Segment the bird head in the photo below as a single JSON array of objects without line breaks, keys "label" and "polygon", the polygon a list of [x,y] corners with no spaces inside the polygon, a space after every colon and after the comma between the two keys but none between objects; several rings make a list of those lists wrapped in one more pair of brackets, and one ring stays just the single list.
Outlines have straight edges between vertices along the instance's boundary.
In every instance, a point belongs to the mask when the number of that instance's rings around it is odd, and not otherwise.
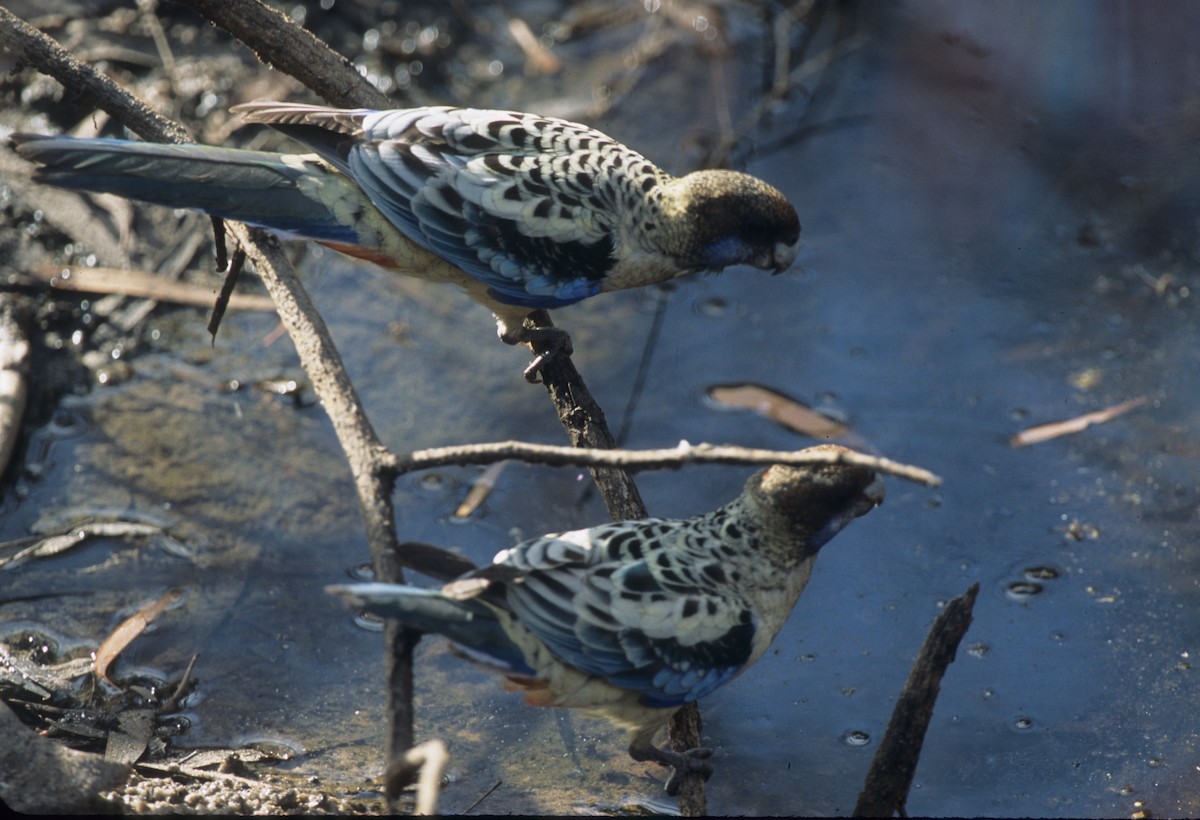
[{"label": "bird head", "polygon": [[[774,465],[753,475],[746,485],[745,496],[756,509],[765,526],[776,530],[774,536],[788,541],[799,548],[798,560],[814,554],[854,519],[864,515],[883,501],[884,493],[883,482],[874,471],[864,466],[833,461],[791,465]],[[825,452],[835,457],[838,452],[850,453],[848,449],[834,445],[822,445],[805,452]]]},{"label": "bird head", "polygon": [[787,269],[796,258],[801,228],[796,210],[781,192],[761,180],[743,173],[725,170],[705,170],[691,173],[673,182],[672,203],[689,235],[682,253],[697,270],[720,270],[731,265],[744,264],[779,273]]}]

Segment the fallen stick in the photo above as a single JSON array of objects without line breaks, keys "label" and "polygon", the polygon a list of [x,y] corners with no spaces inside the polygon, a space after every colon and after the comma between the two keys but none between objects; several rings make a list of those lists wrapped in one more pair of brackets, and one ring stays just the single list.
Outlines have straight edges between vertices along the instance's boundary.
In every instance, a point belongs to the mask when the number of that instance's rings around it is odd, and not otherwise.
[{"label": "fallen stick", "polygon": [[973,607],[979,588],[977,581],[962,595],[949,601],[930,629],[896,704],[888,728],[876,752],[854,810],[854,817],[906,817],[906,802],[943,676],[955,656],[957,648],[971,623]]},{"label": "fallen stick", "polygon": [[1026,429],[1013,436],[1010,440],[1011,446],[1026,446],[1079,432],[1094,424],[1105,423],[1118,416],[1145,404],[1149,400],[1144,395],[1106,408],[1069,419],[1040,425]]}]

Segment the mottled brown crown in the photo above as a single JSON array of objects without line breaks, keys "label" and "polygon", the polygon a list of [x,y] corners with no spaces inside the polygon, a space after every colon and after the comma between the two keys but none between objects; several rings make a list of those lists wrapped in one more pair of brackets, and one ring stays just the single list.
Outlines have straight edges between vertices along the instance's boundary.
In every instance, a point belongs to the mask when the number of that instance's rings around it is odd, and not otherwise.
[{"label": "mottled brown crown", "polygon": [[736,264],[748,264],[778,272],[791,265],[797,252],[801,228],[796,210],[780,191],[760,179],[740,172],[724,170],[707,170],[694,172],[669,183],[664,210],[676,217],[676,224],[686,228],[685,235],[680,235],[677,251],[695,269],[719,269]]},{"label": "mottled brown crown", "polygon": [[[882,482],[873,470],[864,466],[837,461],[795,465],[774,465],[757,473],[748,480],[744,495],[756,510],[772,540],[781,540],[804,545],[805,549],[814,552],[848,523],[881,503],[883,498]],[[822,445],[805,452],[824,453],[834,457],[852,451],[836,445]]]}]

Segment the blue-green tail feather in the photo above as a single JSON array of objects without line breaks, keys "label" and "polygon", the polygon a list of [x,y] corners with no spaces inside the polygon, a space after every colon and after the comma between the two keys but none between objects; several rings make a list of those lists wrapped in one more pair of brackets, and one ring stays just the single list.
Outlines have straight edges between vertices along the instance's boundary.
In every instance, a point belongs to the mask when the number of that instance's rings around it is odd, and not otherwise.
[{"label": "blue-green tail feather", "polygon": [[332,171],[315,164],[301,164],[293,155],[287,162],[281,154],[197,145],[170,145],[111,139],[86,139],[19,134],[11,138],[20,154],[39,165],[35,180],[70,189],[95,193],[107,193],[163,206],[190,209],[309,239],[353,244],[358,238],[353,226],[340,223],[328,207],[302,190],[298,182],[306,175]]}]

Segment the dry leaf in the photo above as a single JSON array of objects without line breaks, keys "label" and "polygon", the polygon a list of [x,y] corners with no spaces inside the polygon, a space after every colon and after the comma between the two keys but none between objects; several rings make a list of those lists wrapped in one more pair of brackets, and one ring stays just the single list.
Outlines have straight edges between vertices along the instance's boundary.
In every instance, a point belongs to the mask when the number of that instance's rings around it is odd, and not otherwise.
[{"label": "dry leaf", "polygon": [[99,679],[110,686],[116,687],[108,677],[108,670],[119,654],[155,619],[169,606],[182,596],[182,590],[172,590],[160,598],[144,606],[136,613],[125,620],[110,634],[96,651],[94,665],[95,673]]},{"label": "dry leaf", "polygon": [[1104,423],[1144,404],[1148,401],[1147,397],[1142,396],[1118,404],[1102,410],[1089,413],[1070,419],[1027,428],[1010,439],[1010,445],[1016,447],[1039,443],[1062,436],[1077,433],[1094,424]]},{"label": "dry leaf", "polygon": [[801,402],[771,389],[756,384],[744,383],[710,387],[708,391],[709,398],[723,406],[754,411],[790,430],[816,438],[835,438],[850,432],[846,426],[810,408]]},{"label": "dry leaf", "polygon": [[514,18],[509,21],[508,28],[511,35],[525,54],[527,65],[532,73],[541,74],[552,74],[558,72],[561,67],[561,62],[552,52],[543,45],[524,20]]},{"label": "dry leaf", "polygon": [[494,487],[500,475],[510,461],[505,460],[489,465],[479,476],[473,484],[464,500],[455,511],[454,518],[464,518],[470,515],[487,497]]}]

